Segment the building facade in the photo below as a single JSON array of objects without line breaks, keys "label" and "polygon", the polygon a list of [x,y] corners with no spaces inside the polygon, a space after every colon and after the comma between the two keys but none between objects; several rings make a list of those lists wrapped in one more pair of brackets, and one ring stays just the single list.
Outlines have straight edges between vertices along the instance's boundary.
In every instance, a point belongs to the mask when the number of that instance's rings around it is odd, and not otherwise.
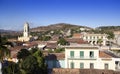
[{"label": "building facade", "polygon": [[29,24],[26,22],[24,25],[23,36],[22,37],[18,37],[18,41],[22,41],[22,42],[26,41],[30,41],[32,38],[30,35]]},{"label": "building facade", "polygon": [[67,48],[66,46],[65,53],[65,68],[73,68],[88,69],[105,69],[116,70],[120,69],[120,58],[116,58],[111,56],[107,54],[102,51],[99,50],[99,48],[94,46],[95,47],[91,46],[85,46],[87,47],[81,46],[78,47],[74,46],[68,46]]},{"label": "building facade", "polygon": [[[83,40],[87,41],[91,44],[94,45],[98,45],[100,42],[104,47],[106,44],[107,39],[108,41],[107,36],[107,34],[85,34],[82,36]],[[100,41],[101,39],[101,43]]]},{"label": "building facade", "polygon": [[114,35],[115,35],[114,39],[114,43],[118,43],[116,44],[120,45],[120,31],[114,31]]}]

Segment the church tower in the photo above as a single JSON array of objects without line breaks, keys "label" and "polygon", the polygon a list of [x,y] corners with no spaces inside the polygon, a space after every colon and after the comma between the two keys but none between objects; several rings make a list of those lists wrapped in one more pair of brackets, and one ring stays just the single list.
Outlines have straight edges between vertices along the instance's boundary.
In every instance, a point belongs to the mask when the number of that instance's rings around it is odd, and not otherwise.
[{"label": "church tower", "polygon": [[29,37],[29,24],[27,22],[24,24],[24,28],[23,37]]},{"label": "church tower", "polygon": [[18,37],[18,41],[23,41],[21,42],[30,41],[32,38],[32,36],[30,36],[29,24],[26,22],[24,25],[23,36],[22,37]]}]

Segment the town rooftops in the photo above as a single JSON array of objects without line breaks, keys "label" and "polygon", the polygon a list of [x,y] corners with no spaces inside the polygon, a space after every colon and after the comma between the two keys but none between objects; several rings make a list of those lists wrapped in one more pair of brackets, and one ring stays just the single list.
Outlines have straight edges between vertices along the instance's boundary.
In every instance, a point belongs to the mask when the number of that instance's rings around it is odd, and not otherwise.
[{"label": "town rooftops", "polygon": [[120,56],[118,56],[113,53],[109,51],[99,51],[99,57],[102,58],[120,58]]},{"label": "town rooftops", "polygon": [[78,38],[68,38],[64,39],[66,40],[70,43],[74,43],[83,44],[88,44],[88,42],[83,40],[84,39]]},{"label": "town rooftops", "polygon": [[74,33],[73,36],[73,38],[79,38],[83,35],[79,33],[78,33]]},{"label": "town rooftops", "polygon": [[57,46],[57,42],[52,43],[54,42],[48,42],[46,46],[46,48],[53,49],[55,49]]},{"label": "town rooftops", "polygon": [[107,54],[104,52],[103,51],[99,51],[99,57],[102,58],[112,58],[112,56]]}]

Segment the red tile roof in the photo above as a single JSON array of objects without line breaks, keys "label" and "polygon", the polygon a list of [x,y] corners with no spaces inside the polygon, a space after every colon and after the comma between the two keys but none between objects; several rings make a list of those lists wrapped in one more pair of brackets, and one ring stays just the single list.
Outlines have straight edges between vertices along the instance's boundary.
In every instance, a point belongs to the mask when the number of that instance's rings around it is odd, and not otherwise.
[{"label": "red tile roof", "polygon": [[102,58],[112,58],[112,56],[107,54],[104,52],[103,51],[99,51],[99,57]]},{"label": "red tile roof", "polygon": [[46,46],[46,48],[55,49],[57,46],[57,42],[53,43],[49,43],[49,41]]},{"label": "red tile roof", "polygon": [[73,38],[79,38],[83,35],[79,33],[78,33],[74,33],[73,36]]},{"label": "red tile roof", "polygon": [[83,40],[84,39],[78,38],[66,38],[67,41],[71,43],[75,43],[82,44],[88,44],[88,42]]}]

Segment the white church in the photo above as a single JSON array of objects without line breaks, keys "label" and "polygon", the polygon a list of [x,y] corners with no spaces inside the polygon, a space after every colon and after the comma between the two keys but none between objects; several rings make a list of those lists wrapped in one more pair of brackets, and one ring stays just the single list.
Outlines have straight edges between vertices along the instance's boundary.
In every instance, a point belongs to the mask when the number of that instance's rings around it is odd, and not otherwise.
[{"label": "white church", "polygon": [[21,42],[29,41],[33,38],[32,37],[30,34],[29,25],[27,21],[24,25],[23,37],[22,35],[22,37],[18,37],[18,41],[23,41]]}]

